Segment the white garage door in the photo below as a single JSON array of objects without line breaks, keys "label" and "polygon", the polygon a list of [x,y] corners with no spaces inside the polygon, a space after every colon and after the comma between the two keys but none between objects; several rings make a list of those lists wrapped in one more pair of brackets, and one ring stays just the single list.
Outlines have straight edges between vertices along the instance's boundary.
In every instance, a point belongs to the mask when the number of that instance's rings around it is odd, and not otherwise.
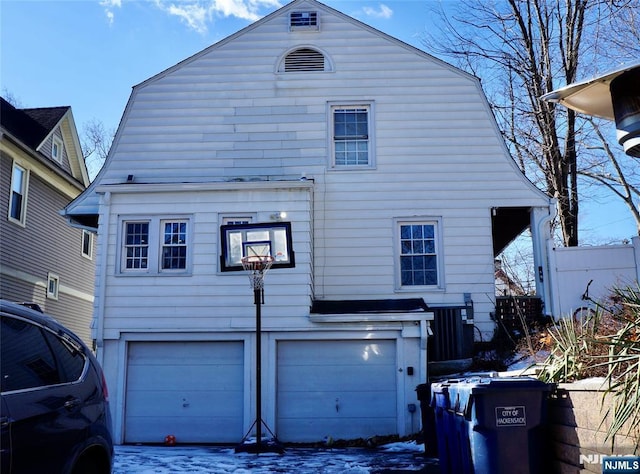
[{"label": "white garage door", "polygon": [[350,340],[346,341],[282,341],[278,343],[277,435],[280,440],[294,442],[315,442],[329,436],[335,439],[352,439],[397,433],[396,384],[396,349],[394,340]]},{"label": "white garage door", "polygon": [[129,344],[125,425],[125,442],[145,442],[152,443],[163,442],[166,435],[173,434],[179,443],[239,442],[242,438],[243,408],[243,343],[239,341],[229,342],[134,342]]}]

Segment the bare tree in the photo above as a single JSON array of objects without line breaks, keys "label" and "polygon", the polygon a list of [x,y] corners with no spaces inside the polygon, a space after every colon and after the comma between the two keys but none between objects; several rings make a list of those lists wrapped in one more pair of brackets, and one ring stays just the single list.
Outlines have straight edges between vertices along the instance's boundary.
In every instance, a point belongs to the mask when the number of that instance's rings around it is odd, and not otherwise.
[{"label": "bare tree", "polygon": [[84,124],[82,133],[81,144],[85,161],[90,178],[93,179],[98,173],[104,164],[114,137],[115,131],[107,131],[101,121],[94,119]]},{"label": "bare tree", "polygon": [[586,118],[594,133],[594,140],[589,140],[585,147],[592,154],[585,153],[584,165],[580,168],[579,173],[591,182],[604,187],[623,201],[629,209],[635,221],[638,234],[640,236],[640,209],[636,203],[640,201],[640,172],[636,159],[629,157],[622,152],[619,146],[611,144],[611,140],[602,130],[598,121],[592,118]]},{"label": "bare tree", "polygon": [[600,56],[604,25],[624,24],[626,16],[638,6],[638,0],[619,2],[612,0],[463,0],[458,3],[459,14],[449,16],[440,9],[439,20],[444,28],[437,35],[428,35],[426,43],[438,54],[451,59],[483,80],[483,86],[505,139],[520,167],[531,180],[558,201],[558,222],[565,247],[578,245],[579,178],[577,141],[584,125],[575,112],[540,100],[543,94],[589,75],[599,67],[610,67],[614,59]]}]

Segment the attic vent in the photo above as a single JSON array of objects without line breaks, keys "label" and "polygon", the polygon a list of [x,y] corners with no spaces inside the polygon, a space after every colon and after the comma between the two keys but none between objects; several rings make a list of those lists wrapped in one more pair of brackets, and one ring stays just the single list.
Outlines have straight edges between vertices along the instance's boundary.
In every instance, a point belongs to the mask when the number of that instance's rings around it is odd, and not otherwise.
[{"label": "attic vent", "polygon": [[295,11],[290,14],[290,31],[299,30],[319,30],[319,25],[317,12],[313,11]]},{"label": "attic vent", "polygon": [[325,71],[325,59],[323,54],[310,48],[301,48],[290,53],[285,57],[284,66],[284,72],[310,71]]}]

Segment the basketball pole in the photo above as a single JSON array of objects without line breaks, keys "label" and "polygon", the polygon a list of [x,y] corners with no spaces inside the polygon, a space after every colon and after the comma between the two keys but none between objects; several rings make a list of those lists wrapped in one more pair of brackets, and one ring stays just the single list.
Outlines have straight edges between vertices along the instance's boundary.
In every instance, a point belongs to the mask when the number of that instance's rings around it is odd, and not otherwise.
[{"label": "basketball pole", "polygon": [[254,290],[254,303],[256,307],[256,379],[256,452],[261,453],[261,437],[262,426],[261,403],[261,387],[262,383],[261,366],[261,313],[262,289],[256,287]]},{"label": "basketball pole", "polygon": [[[264,274],[271,266],[273,262],[273,257],[268,256],[254,256],[257,258],[242,258],[243,267],[248,270],[252,289],[253,289],[256,321],[255,364],[256,379],[255,382],[255,405],[256,418],[240,445],[236,447],[236,452],[254,452],[258,454],[262,452],[274,452],[282,454],[284,450],[273,433],[266,424],[264,425],[267,430],[273,437],[273,442],[269,443],[263,444],[262,439],[262,430],[263,426],[262,413],[262,374],[261,307],[264,302]],[[255,425],[256,433],[256,442],[254,446],[244,443]]]}]

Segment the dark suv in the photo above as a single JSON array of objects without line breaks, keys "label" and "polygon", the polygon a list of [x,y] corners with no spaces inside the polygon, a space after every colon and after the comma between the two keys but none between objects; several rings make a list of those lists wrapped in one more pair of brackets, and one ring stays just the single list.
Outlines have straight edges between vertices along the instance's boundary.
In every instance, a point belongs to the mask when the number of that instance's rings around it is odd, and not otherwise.
[{"label": "dark suv", "polygon": [[0,472],[4,474],[41,473],[88,474],[110,474],[112,465],[113,449],[107,388],[102,370],[91,352],[79,338],[47,315],[25,306],[0,300],[0,373],[1,404],[0,413]]}]

